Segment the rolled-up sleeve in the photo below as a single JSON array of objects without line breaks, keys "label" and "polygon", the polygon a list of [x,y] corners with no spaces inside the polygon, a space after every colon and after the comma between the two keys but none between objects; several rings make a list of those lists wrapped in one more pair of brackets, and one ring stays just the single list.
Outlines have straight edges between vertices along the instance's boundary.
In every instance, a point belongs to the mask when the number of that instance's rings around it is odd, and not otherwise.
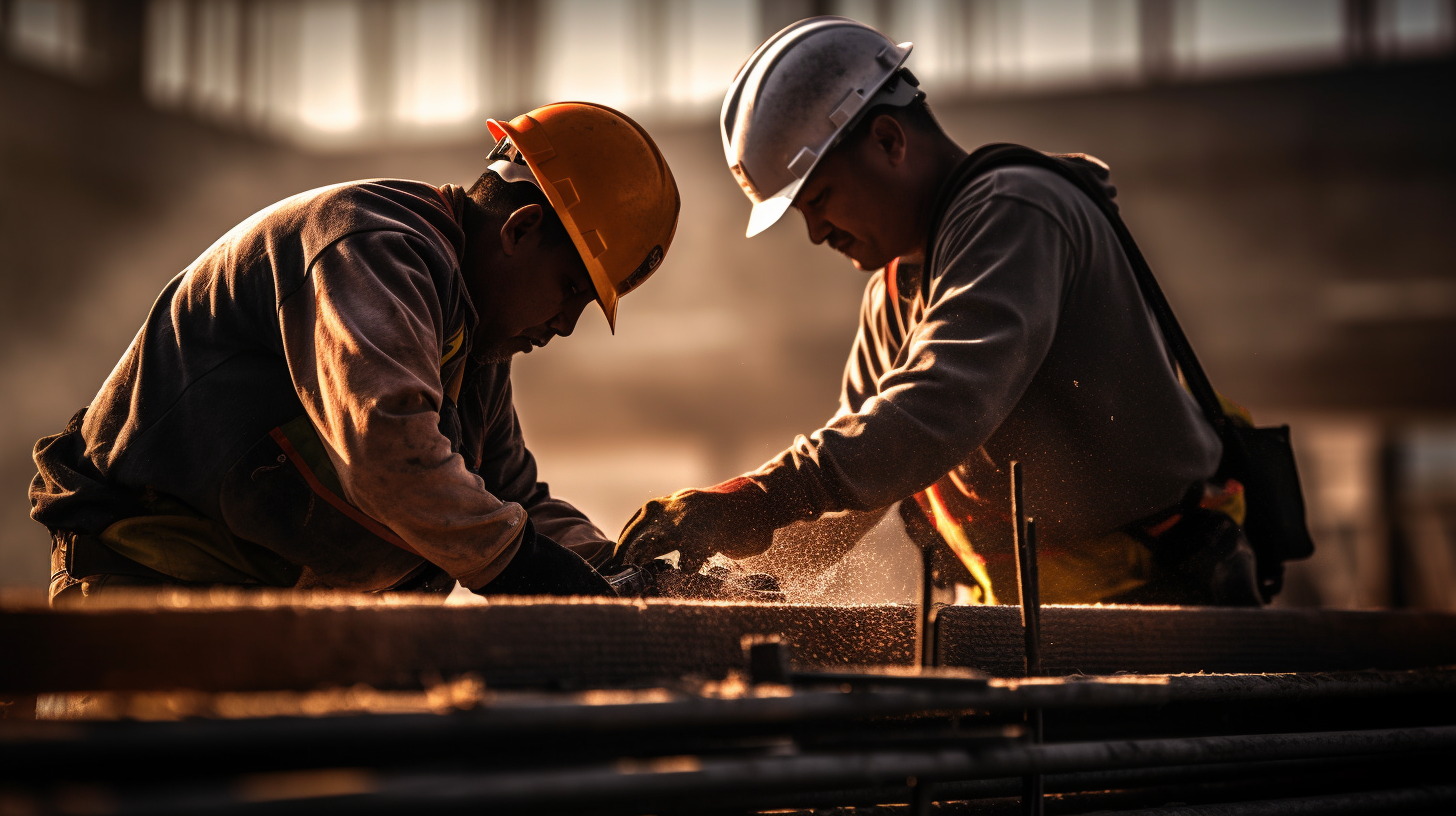
[{"label": "rolled-up sleeve", "polygon": [[[803,437],[758,470],[757,479],[780,501],[792,504],[794,517],[811,518],[830,511],[880,509],[932,484],[981,446],[1015,408],[1052,344],[1063,295],[1074,264],[1070,239],[1056,219],[1032,202],[997,194],[972,207],[951,208],[937,241],[936,269],[923,316],[908,333],[893,366],[878,373],[875,356],[864,339],[874,317],[867,308],[847,373],[842,409],[828,425]],[[857,381],[878,375],[873,385]]]},{"label": "rolled-up sleeve", "polygon": [[308,283],[282,303],[279,312],[288,364],[298,393],[338,472],[346,499],[399,535],[412,548],[471,589],[485,585],[507,565],[517,549],[527,511],[492,494],[439,430],[439,414],[444,396],[439,370],[444,317],[429,265],[442,262],[433,248],[404,233],[380,231],[350,235],[322,252],[313,263]]}]

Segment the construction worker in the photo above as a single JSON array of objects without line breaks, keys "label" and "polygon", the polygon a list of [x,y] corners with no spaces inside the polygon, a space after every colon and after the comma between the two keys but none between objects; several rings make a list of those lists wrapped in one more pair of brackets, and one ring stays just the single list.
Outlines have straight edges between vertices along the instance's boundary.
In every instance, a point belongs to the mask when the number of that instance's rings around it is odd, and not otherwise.
[{"label": "construction worker", "polygon": [[[1240,486],[1208,484],[1220,461],[1221,441],[1180,383],[1117,237],[1090,197],[1054,172],[1034,167],[1006,167],[966,177],[967,152],[942,131],[905,63],[913,47],[846,18],[816,17],[789,26],[765,41],[738,71],[722,106],[721,133],[730,171],[752,203],[748,236],[767,230],[791,207],[801,212],[811,243],[829,245],[870,275],[836,416],[758,469],[713,487],[683,491],[647,503],[622,533],[616,560],[638,563],[678,550],[682,567],[692,570],[716,552],[738,559],[766,552],[778,534],[775,563],[790,573],[806,558],[829,564],[898,502],[912,538],[955,554],[936,568],[944,582],[960,584],[963,602],[1015,601],[1015,561],[1010,542],[1008,464],[1018,459],[1027,474],[1026,501],[1035,517],[1041,544],[1041,598],[1052,603],[1143,600],[1240,604],[1258,603],[1252,553],[1238,527]],[[1105,166],[1083,158],[1084,169],[1106,175]]]},{"label": "construction worker", "polygon": [[447,591],[457,583],[481,593],[612,594],[588,561],[609,556],[612,544],[584,515],[541,484],[511,401],[510,358],[571,334],[584,307],[595,300],[614,329],[617,301],[654,273],[671,244],[681,203],[673,175],[651,137],[628,117],[598,104],[560,103],[488,125],[496,144],[485,171],[470,189],[400,180],[364,180],[309,191],[272,205],[237,225],[166,286],[135,339],[90,405],[75,415],[63,432],[37,442],[32,516],[53,531],[51,598],[56,604],[118,587],[225,584],[264,587]]}]

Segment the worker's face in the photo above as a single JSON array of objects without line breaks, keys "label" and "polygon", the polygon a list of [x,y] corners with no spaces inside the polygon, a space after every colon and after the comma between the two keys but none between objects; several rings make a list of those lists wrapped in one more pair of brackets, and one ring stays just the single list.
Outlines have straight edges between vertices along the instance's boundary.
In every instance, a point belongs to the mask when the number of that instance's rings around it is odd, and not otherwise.
[{"label": "worker's face", "polygon": [[867,132],[834,148],[822,159],[794,200],[794,206],[803,215],[809,238],[816,245],[825,243],[850,258],[857,268],[868,271],[881,268],[893,259],[918,249],[914,218],[919,209],[906,200],[912,193],[912,180],[907,173],[905,132],[892,115],[878,115]]},{"label": "worker's face", "polygon": [[528,353],[534,348],[544,346],[554,337],[571,335],[584,308],[596,299],[595,289],[574,245],[543,246],[541,239],[545,213],[539,205],[529,204],[514,212],[499,229],[500,253],[486,253],[472,264],[467,251],[467,266],[475,266],[466,275],[467,286],[480,319],[474,355],[488,362],[506,362],[516,353]]}]

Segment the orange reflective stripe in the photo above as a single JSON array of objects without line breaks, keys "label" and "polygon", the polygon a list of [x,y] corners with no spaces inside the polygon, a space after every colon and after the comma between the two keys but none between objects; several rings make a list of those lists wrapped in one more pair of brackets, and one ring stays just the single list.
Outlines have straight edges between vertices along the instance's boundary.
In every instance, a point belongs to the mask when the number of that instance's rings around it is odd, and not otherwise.
[{"label": "orange reflective stripe", "polygon": [[370,517],[334,493],[321,482],[281,429],[276,427],[269,432],[270,437],[276,442],[303,477],[312,490],[330,504],[380,538],[406,551],[423,558],[423,556],[389,528]]}]

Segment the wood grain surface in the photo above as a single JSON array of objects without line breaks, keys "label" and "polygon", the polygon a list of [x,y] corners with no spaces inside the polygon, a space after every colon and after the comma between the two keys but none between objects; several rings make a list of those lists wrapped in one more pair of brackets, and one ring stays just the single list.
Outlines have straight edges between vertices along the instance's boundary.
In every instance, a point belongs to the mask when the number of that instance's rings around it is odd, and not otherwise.
[{"label": "wood grain surface", "polygon": [[[1227,673],[1406,669],[1456,665],[1456,615],[1418,612],[1188,607],[1047,607],[1041,610],[1043,674],[1186,673],[1208,672]],[[938,658],[940,665],[975,668],[1000,676],[1017,676],[1024,672],[1024,647],[1018,607],[947,607],[938,616]]]},{"label": "wood grain surface", "polygon": [[[824,606],[721,603],[523,600],[451,607],[435,600],[338,596],[171,594],[142,601],[81,610],[54,610],[34,605],[0,605],[0,693],[15,695],[74,691],[191,689],[202,691],[304,690],[365,684],[378,688],[416,688],[470,674],[492,687],[534,686],[568,688],[653,685],[685,678],[719,679],[746,667],[740,642],[747,635],[778,635],[791,646],[795,669],[817,671],[914,663],[918,609],[910,606]],[[1041,612],[1045,674],[1297,672],[1456,666],[1456,615],[1430,613],[1152,607],[1047,607]],[[1022,674],[1024,648],[1017,606],[944,608],[937,619],[939,665],[974,668],[1002,677]]]}]

